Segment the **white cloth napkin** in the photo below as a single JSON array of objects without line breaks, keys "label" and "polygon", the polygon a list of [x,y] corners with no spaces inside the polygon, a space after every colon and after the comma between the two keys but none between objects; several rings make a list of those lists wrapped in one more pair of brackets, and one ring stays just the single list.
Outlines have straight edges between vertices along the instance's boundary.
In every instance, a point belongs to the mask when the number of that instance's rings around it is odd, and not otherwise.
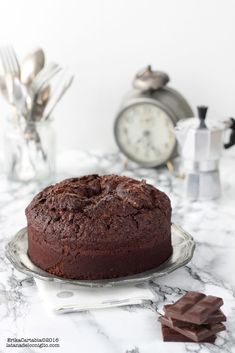
[{"label": "white cloth napkin", "polygon": [[88,288],[75,285],[43,281],[44,280],[35,279],[38,289],[47,309],[56,313],[62,313],[95,309],[99,309],[118,306],[143,304],[146,301],[151,301],[153,302],[157,300],[157,296],[148,285],[134,285],[97,288]]}]

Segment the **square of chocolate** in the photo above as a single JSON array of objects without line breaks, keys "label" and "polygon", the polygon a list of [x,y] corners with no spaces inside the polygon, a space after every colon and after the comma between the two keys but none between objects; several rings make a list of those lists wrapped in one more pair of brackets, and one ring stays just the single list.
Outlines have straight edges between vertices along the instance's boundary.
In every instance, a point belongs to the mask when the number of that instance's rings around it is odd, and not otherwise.
[{"label": "square of chocolate", "polygon": [[[164,325],[161,325],[163,341],[166,342],[196,342],[189,338],[170,328]],[[214,343],[216,339],[216,337],[217,336],[213,335],[199,342],[210,343]]]},{"label": "square of chocolate", "polygon": [[188,292],[181,298],[173,304],[165,307],[165,312],[167,317],[200,325],[200,324],[205,323],[213,312],[220,308],[223,304],[222,298],[217,297],[208,295],[208,297],[204,294],[196,292]]},{"label": "square of chocolate", "polygon": [[214,335],[219,332],[220,332],[226,329],[223,323],[207,324],[199,325],[188,323],[188,326],[182,327],[174,326],[171,321],[171,319],[166,317],[167,316],[161,316],[159,319],[162,325],[166,326],[174,330],[182,335],[187,337],[192,340],[196,342],[201,342],[206,339]]},{"label": "square of chocolate", "polygon": [[[210,314],[210,315],[203,324],[208,324],[224,322],[226,321],[226,317],[222,311],[221,309],[217,309],[216,311]],[[169,318],[174,326],[183,327],[188,326],[189,323],[186,321],[179,320],[174,318]],[[165,313],[167,312],[167,308],[173,304],[166,304],[168,305],[164,305],[163,309]]]}]

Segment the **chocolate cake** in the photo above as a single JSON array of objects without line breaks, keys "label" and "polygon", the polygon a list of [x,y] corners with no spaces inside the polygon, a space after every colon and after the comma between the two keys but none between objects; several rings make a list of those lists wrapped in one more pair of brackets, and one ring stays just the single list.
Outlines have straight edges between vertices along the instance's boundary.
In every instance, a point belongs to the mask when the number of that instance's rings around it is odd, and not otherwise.
[{"label": "chocolate cake", "polygon": [[33,263],[42,269],[52,274],[66,278],[77,279],[99,279],[112,278],[136,274],[156,267],[169,258],[172,252],[171,237],[171,207],[169,198],[162,192],[143,181],[138,181],[127,177],[114,175],[101,176],[95,175],[90,175],[79,178],[72,178],[48,187],[36,195],[25,211],[28,225],[28,254]]}]

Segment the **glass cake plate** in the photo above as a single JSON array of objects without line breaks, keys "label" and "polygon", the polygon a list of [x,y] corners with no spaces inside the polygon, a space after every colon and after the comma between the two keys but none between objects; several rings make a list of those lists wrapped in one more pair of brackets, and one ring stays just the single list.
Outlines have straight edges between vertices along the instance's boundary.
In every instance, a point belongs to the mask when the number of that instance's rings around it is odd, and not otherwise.
[{"label": "glass cake plate", "polygon": [[75,285],[90,287],[97,287],[114,286],[126,284],[133,284],[133,285],[151,281],[166,275],[188,263],[191,259],[193,255],[195,247],[195,243],[192,236],[180,227],[172,223],[171,229],[173,252],[170,258],[159,266],[150,270],[137,274],[131,276],[121,277],[113,279],[91,280],[77,280],[67,279],[53,275],[41,269],[32,263],[27,253],[28,247],[27,227],[20,230],[6,246],[6,256],[8,259],[18,271],[22,272],[27,275],[43,280],[50,281],[54,281],[62,283],[69,283]]}]

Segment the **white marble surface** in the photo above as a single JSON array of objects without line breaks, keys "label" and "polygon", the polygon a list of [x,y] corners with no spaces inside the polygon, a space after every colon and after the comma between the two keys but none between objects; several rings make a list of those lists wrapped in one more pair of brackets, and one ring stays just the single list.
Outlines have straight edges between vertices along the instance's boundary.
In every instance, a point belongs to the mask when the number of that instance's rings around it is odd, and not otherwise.
[{"label": "white marble surface", "polygon": [[[132,164],[127,165],[119,155],[103,155],[97,152],[85,153],[72,151],[59,156],[58,165],[58,180],[68,176],[80,175],[88,173],[118,173],[139,178],[143,178],[167,192],[171,199],[173,208],[173,221],[189,231],[195,238],[197,245],[193,259],[188,265],[165,277],[152,284],[159,298],[158,302],[153,305],[135,306],[83,312],[57,316],[46,312],[44,308],[33,279],[27,278],[15,270],[4,257],[4,247],[7,242],[17,230],[25,225],[24,209],[34,195],[43,186],[34,184],[23,185],[7,182],[4,175],[0,174],[0,353],[5,352],[29,353],[38,352],[124,353],[177,353],[235,352],[235,198],[234,157],[230,156],[223,159],[221,166],[223,182],[223,197],[217,201],[209,202],[188,202],[182,199],[176,187],[178,181],[163,170],[157,173],[153,168],[149,170],[138,168]],[[227,325],[227,331],[219,334],[215,345],[190,343],[162,343],[160,328],[157,318],[162,309],[164,303],[172,303],[187,290],[194,290],[223,297],[225,303],[223,309],[228,318]],[[47,337],[58,337],[60,341],[60,348],[6,348],[6,339],[14,337],[22,338]]]}]

